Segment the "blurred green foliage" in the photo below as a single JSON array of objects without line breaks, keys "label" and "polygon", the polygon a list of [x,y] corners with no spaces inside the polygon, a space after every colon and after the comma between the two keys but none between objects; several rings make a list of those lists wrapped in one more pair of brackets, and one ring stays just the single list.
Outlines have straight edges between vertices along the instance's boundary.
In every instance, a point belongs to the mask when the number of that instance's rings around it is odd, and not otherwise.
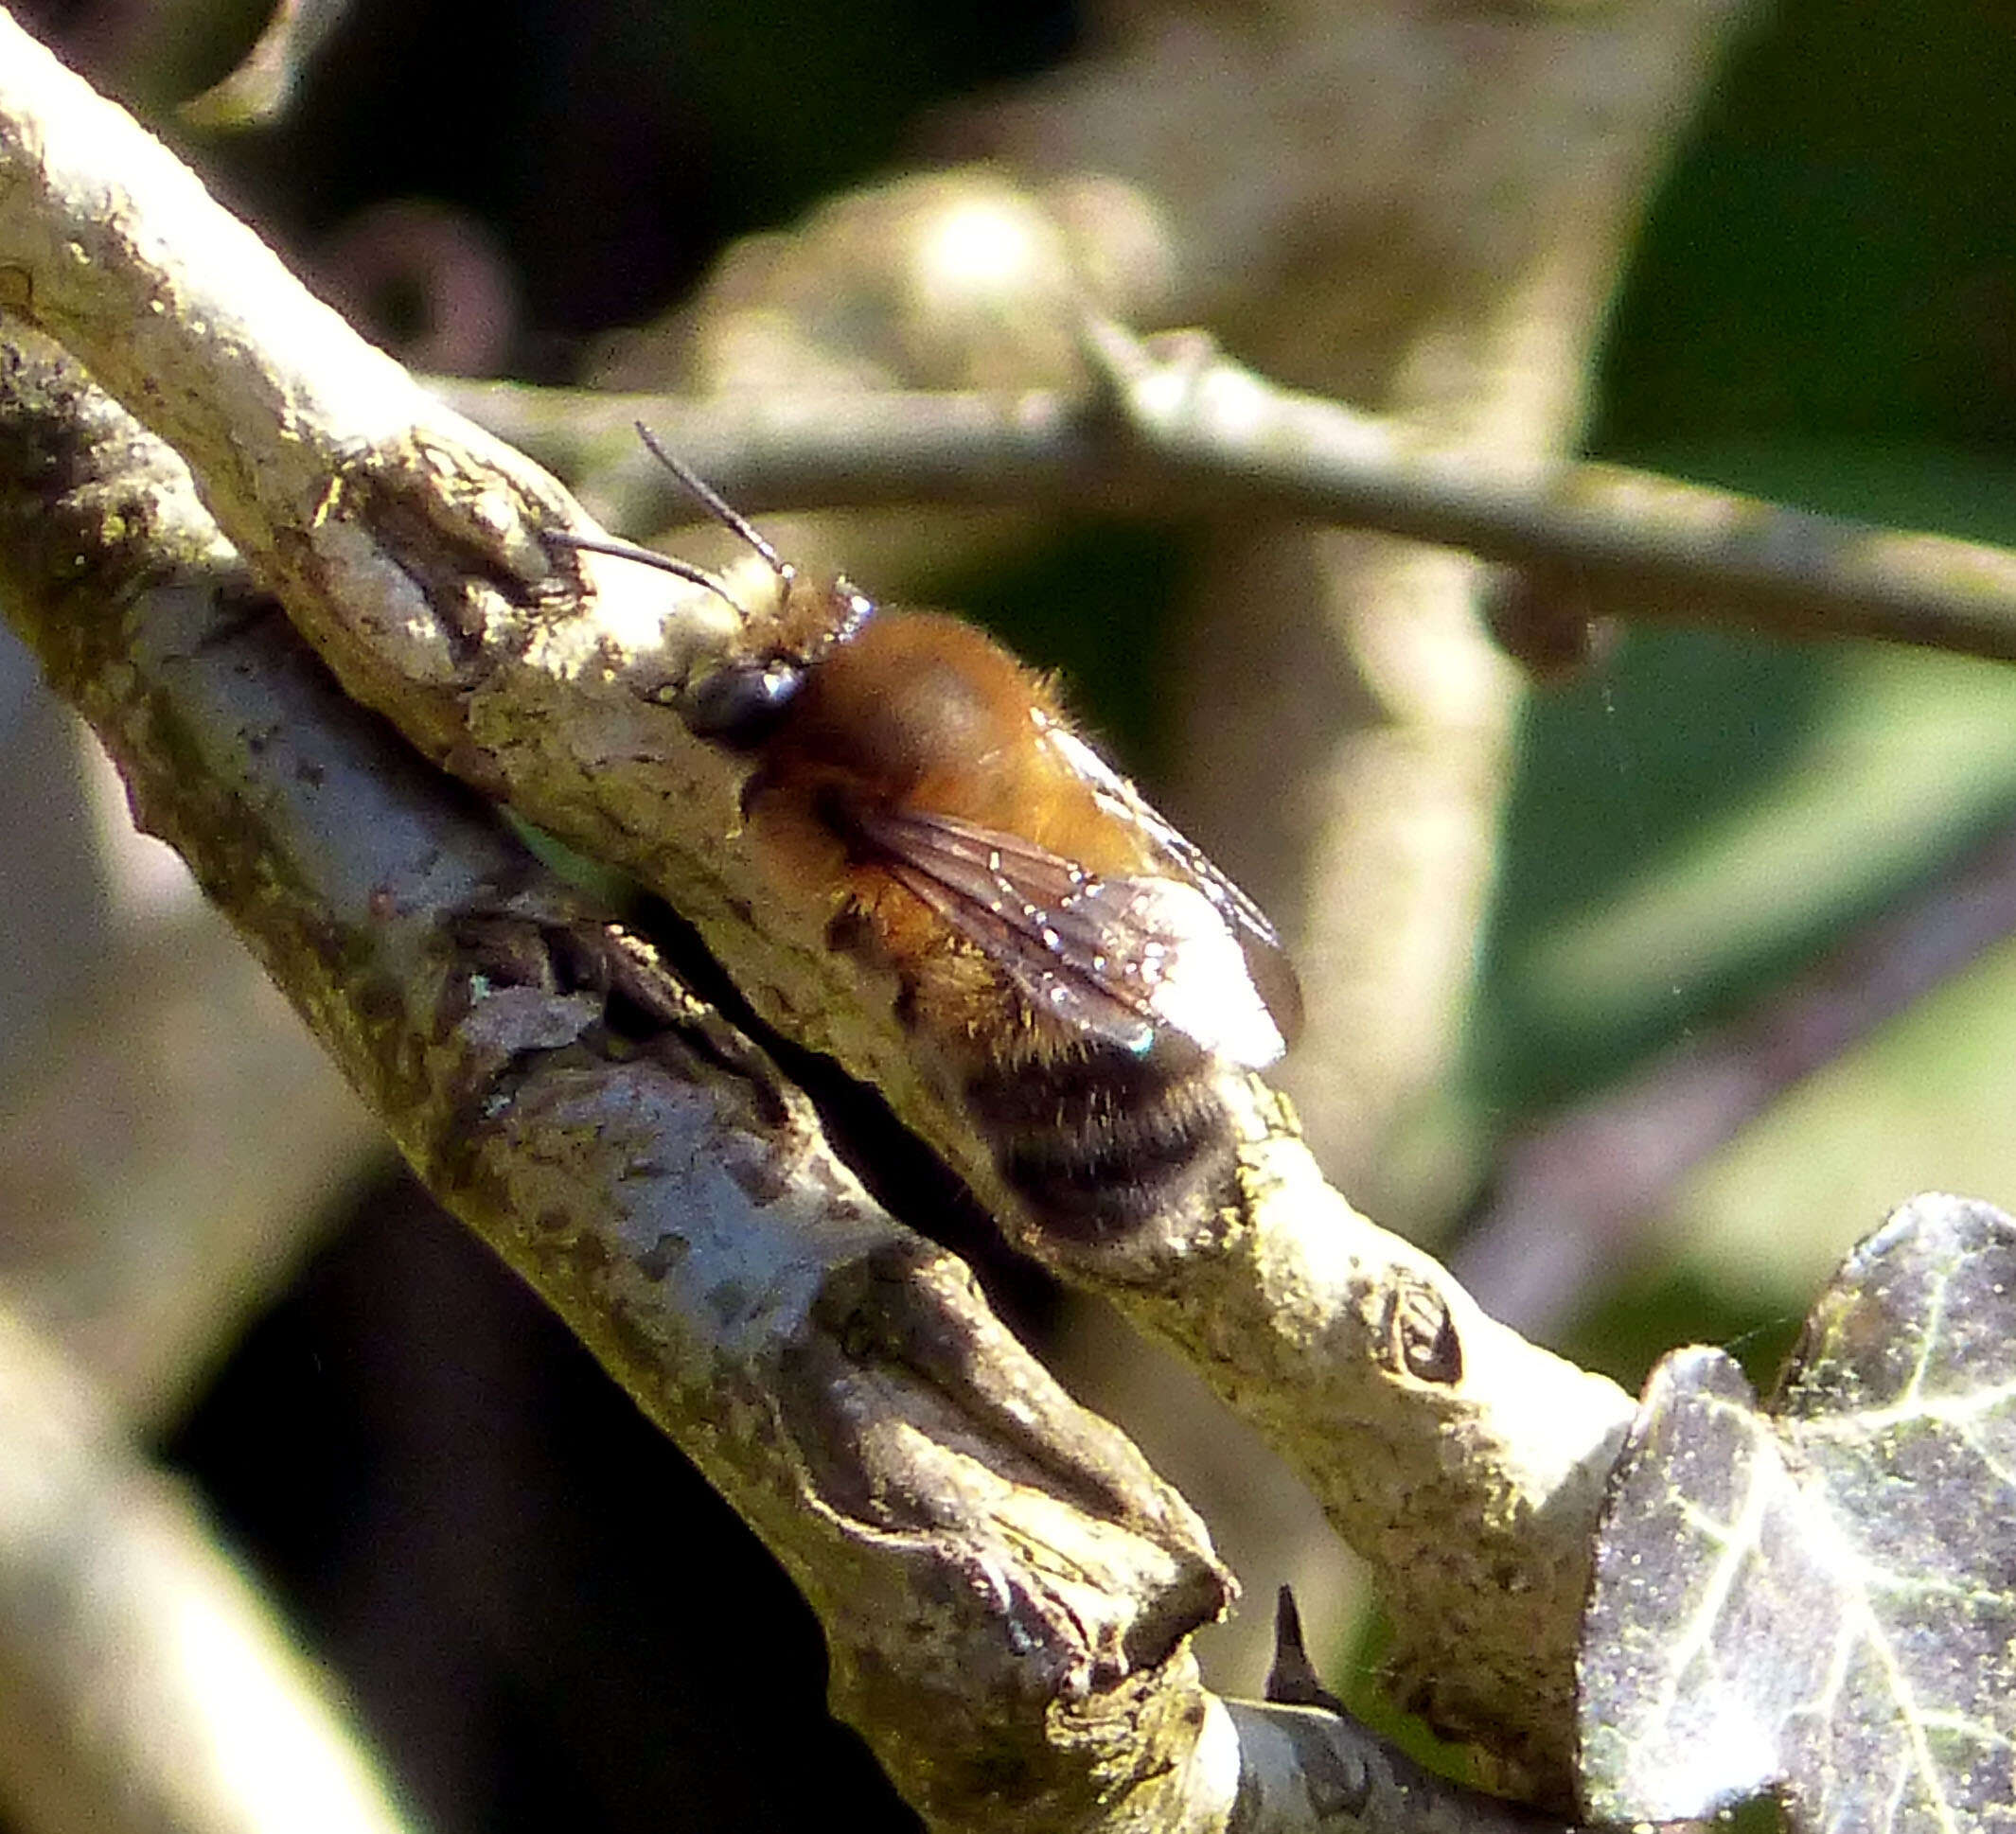
[{"label": "blurred green foliage", "polygon": [[[1604,355],[1590,445],[1599,455],[1865,520],[2016,543],[2016,145],[2005,123],[2016,81],[2016,14],[1950,0],[1911,8],[1808,0],[1776,11],[1727,69],[1653,209]],[[1745,638],[1640,631],[1591,679],[1531,702],[1473,1035],[1467,1096],[1489,1132],[1600,1087],[1648,1054],[1751,1007],[1874,914],[1904,905],[1946,864],[2016,814],[2016,674],[1997,665],[1861,645],[1797,647]],[[2009,957],[1997,952],[1798,1089],[1691,1180],[1653,1233],[1626,1294],[1597,1298],[1606,1362],[1633,1374],[1673,1341],[1742,1332],[1800,1311],[1818,1279],[1893,1203],[1930,1182],[2016,1204],[2007,1064],[2016,1059]]]}]

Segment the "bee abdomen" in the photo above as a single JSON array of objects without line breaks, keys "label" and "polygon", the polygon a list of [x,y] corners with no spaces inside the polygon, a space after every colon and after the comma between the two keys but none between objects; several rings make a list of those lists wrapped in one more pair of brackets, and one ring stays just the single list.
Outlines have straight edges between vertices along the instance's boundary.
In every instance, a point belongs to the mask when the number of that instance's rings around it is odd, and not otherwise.
[{"label": "bee abdomen", "polygon": [[969,1109],[991,1148],[998,1172],[1038,1221],[1071,1237],[1099,1239],[1123,1234],[1201,1193],[1214,1200],[1233,1171],[1233,1143],[1228,1116],[1208,1082],[1206,1055],[1182,1039],[1170,1039],[1139,1055],[1111,1043],[1088,1042],[1060,1056],[981,1072],[966,1085]]}]

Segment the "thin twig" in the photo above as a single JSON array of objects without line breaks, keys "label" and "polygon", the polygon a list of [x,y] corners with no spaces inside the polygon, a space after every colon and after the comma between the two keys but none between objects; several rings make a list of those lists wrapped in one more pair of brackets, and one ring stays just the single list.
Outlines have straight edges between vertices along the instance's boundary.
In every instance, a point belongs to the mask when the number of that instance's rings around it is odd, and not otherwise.
[{"label": "thin twig", "polygon": [[557,470],[611,525],[646,529],[680,518],[686,507],[624,435],[640,416],[736,503],[749,510],[927,502],[1028,503],[1144,515],[1260,514],[1379,530],[1457,549],[1523,571],[1566,622],[1613,619],[1745,629],[1802,640],[1869,638],[2016,661],[2016,554],[2004,548],[1869,525],[1610,465],[1583,462],[1502,479],[1440,457],[1423,431],[1274,385],[1192,337],[1141,344],[1104,326],[1093,336],[1117,381],[1110,392],[1033,391],[1016,396],[893,394],[788,400],[621,396],[435,379],[439,396]]}]

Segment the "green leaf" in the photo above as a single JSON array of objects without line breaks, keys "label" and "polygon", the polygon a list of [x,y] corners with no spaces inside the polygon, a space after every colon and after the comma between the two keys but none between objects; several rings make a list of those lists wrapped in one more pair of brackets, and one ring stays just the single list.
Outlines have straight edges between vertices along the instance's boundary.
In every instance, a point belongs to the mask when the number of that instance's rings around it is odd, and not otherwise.
[{"label": "green leaf", "polygon": [[1580,1668],[1583,1796],[1589,1818],[1605,1823],[1704,1818],[1762,1792],[1780,1797],[1794,1828],[1875,1834],[2016,1829],[2016,1221],[1985,1203],[1926,1195],[1908,1203],[1850,1256],[1813,1311],[1772,1402],[1761,1408],[1736,1363],[1717,1349],[1678,1350],[1654,1371],[1617,1472],[1600,1535]]}]

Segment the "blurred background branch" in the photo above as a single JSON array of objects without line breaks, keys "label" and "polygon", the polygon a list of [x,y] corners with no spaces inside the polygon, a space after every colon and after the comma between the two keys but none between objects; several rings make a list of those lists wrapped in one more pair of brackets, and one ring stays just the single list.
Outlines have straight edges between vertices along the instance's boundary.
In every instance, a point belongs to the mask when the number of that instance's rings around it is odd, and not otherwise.
[{"label": "blurred background branch", "polygon": [[1907,902],[1847,940],[1829,959],[1727,1023],[1695,1036],[1583,1104],[1552,1116],[1530,1136],[1506,1147],[1489,1200],[1471,1222],[1450,1265],[1463,1283],[1493,1294],[1495,1314],[1523,1331],[1543,1336],[1560,1329],[1582,1295],[1641,1254],[1645,1223],[1665,1211],[1684,1180],[1801,1081],[1838,1060],[1885,1022],[1968,969],[2016,932],[2016,834],[2005,829]]},{"label": "blurred background branch", "polygon": [[413,1827],[359,1737],[331,1680],[303,1656],[274,1607],[218,1544],[213,1525],[185,1487],[150,1469],[88,1376],[5,1307],[0,1309],[0,1796],[19,1826],[56,1833],[135,1834],[172,1826],[195,1834],[257,1834],[310,1826],[327,1834],[405,1834]]},{"label": "blurred background branch", "polygon": [[957,503],[1176,520],[1239,511],[1279,520],[1363,528],[1458,550],[1512,570],[1524,622],[1566,628],[1571,651],[1587,654],[1587,626],[1604,621],[1660,623],[1813,641],[1878,639],[2003,661],[2016,660],[2016,551],[1862,523],[1613,465],[1569,462],[1508,481],[1438,452],[1423,430],[1276,387],[1190,332],[1141,342],[1098,319],[1087,322],[1088,344],[1108,387],[1011,395],[867,393],[781,397],[634,396],[433,379],[439,397],[552,468],[610,525],[655,530],[691,516],[691,499],[635,440],[642,420],[745,512]]}]

